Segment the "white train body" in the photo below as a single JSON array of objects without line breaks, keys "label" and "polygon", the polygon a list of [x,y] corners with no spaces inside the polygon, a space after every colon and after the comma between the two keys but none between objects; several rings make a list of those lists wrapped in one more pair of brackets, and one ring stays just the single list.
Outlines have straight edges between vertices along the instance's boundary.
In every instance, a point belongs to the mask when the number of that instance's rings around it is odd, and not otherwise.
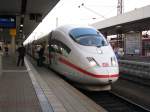
[{"label": "white train body", "polygon": [[118,79],[119,75],[118,63],[115,55],[110,45],[105,39],[102,34],[95,29],[90,27],[67,26],[66,26],[63,26],[58,28],[53,31],[48,35],[47,36],[40,39],[39,42],[45,41],[47,47],[45,47],[45,54],[46,60],[44,63],[48,65],[51,68],[73,81],[81,87],[86,89],[95,90],[110,90],[110,85]]}]

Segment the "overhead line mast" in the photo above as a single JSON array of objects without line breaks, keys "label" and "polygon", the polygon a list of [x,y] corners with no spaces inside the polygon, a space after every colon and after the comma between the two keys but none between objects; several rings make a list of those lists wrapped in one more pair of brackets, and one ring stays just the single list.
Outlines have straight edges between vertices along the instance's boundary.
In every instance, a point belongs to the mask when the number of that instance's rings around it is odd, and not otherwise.
[{"label": "overhead line mast", "polygon": [[[123,41],[122,32],[121,28],[122,30],[121,26],[117,26],[116,28],[117,34],[117,48],[122,47],[123,49],[123,45],[120,46],[119,43],[120,43],[119,40],[121,39]],[[117,15],[120,15],[124,13],[124,5],[123,0],[118,0],[117,9]]]},{"label": "overhead line mast", "polygon": [[123,0],[118,0],[117,11],[117,15],[119,15],[123,13],[124,13],[124,5]]}]

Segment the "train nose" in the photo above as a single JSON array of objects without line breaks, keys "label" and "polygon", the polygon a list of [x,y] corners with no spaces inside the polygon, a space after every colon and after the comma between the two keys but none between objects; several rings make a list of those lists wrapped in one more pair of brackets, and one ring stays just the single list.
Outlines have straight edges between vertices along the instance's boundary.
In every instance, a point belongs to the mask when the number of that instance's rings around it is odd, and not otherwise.
[{"label": "train nose", "polygon": [[106,72],[102,72],[106,74],[105,80],[107,84],[111,84],[117,80],[119,76],[118,69],[117,67],[103,67],[103,71],[104,71]]},{"label": "train nose", "polygon": [[117,68],[109,68],[108,71],[109,76],[108,79],[108,83],[110,83],[110,84],[116,81],[117,79],[118,81],[119,73]]}]

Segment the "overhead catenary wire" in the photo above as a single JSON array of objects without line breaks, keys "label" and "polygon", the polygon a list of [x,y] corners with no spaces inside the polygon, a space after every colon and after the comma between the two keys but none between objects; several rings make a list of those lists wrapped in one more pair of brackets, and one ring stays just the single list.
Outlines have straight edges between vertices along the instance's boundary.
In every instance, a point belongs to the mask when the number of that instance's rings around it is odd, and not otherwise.
[{"label": "overhead catenary wire", "polygon": [[104,19],[106,19],[106,17],[91,9],[85,6],[83,2],[82,4],[77,7],[79,8],[84,7],[84,8],[93,13],[103,18]]}]

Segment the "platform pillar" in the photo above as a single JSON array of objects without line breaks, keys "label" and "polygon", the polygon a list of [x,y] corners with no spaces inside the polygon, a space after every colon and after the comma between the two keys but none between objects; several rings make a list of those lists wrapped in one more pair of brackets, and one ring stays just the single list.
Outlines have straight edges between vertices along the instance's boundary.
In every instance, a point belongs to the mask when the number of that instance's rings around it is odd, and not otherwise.
[{"label": "platform pillar", "polygon": [[15,41],[15,37],[12,37],[11,42],[11,53],[14,54],[15,54],[15,45],[16,47]]},{"label": "platform pillar", "polygon": [[15,54],[15,50],[16,42],[15,44],[16,33],[16,29],[14,28],[15,29],[10,29],[10,34],[12,38],[11,39],[11,53],[14,54]]}]

